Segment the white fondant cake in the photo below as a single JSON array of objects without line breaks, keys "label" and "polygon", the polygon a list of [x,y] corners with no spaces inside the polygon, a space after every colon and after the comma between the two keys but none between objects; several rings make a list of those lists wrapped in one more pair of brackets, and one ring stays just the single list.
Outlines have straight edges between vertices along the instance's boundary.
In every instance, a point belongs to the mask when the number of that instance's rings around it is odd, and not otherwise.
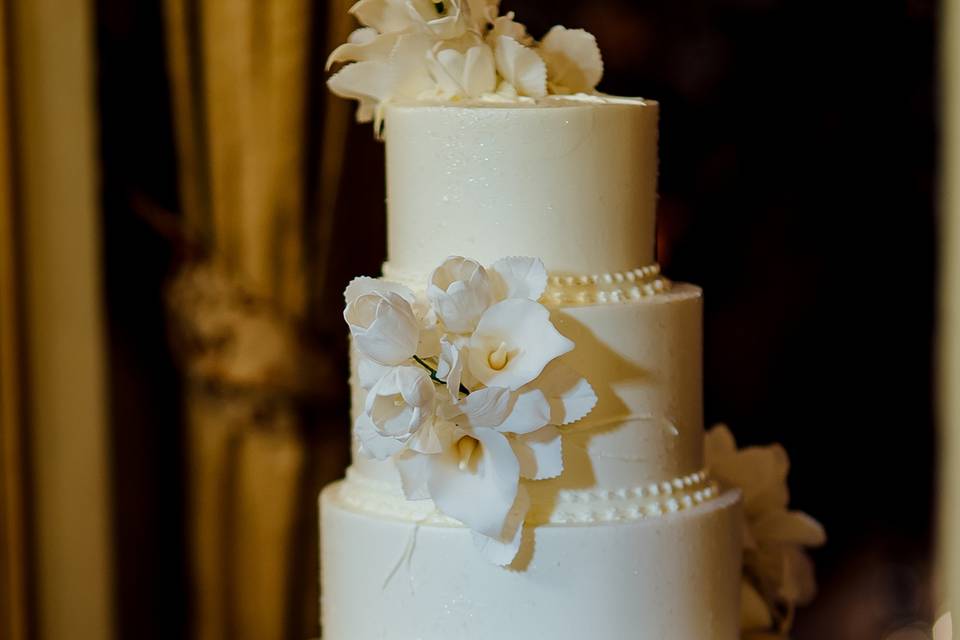
[{"label": "white fondant cake", "polygon": [[386,141],[388,254],[381,279],[357,277],[346,289],[344,318],[350,327],[354,457],[345,479],[321,493],[322,628],[325,640],[468,640],[550,638],[554,640],[734,640],[739,637],[781,638],[816,588],[806,548],[824,543],[823,528],[806,514],[788,510],[788,458],[780,446],[738,448],[732,433],[722,425],[704,433],[702,402],[702,291],[693,285],[670,283],[655,262],[658,103],[597,93],[604,66],[595,38],[583,30],[554,27],[538,42],[495,0],[359,0],[350,10],[363,26],[330,55],[330,65],[344,63],[328,82],[333,93],[359,101],[357,116]]},{"label": "white fondant cake", "polygon": [[[326,640],[427,640],[549,637],[556,639],[732,640],[738,637],[741,564],[738,494],[720,489],[704,467],[701,360],[702,291],[691,285],[668,283],[653,266],[657,103],[634,100],[571,101],[557,98],[516,105],[398,105],[385,108],[389,195],[389,253],[384,277],[423,293],[432,269],[449,255],[466,255],[485,265],[509,255],[540,256],[549,273],[541,298],[557,331],[576,345],[559,359],[585,378],[595,393],[597,403],[584,419],[562,427],[562,473],[550,479],[521,481],[529,501],[519,551],[506,568],[491,562],[475,548],[476,534],[430,500],[408,500],[394,459],[371,460],[357,443],[347,479],[322,493],[322,623]],[[361,420],[367,404],[360,357],[355,357],[352,378],[354,417]]]}]

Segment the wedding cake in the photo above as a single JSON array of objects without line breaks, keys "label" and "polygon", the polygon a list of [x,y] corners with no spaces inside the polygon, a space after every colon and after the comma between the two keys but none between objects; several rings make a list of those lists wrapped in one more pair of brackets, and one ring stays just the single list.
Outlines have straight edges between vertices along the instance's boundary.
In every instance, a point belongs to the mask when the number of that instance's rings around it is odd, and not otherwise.
[{"label": "wedding cake", "polygon": [[[782,586],[808,567],[801,546],[817,544],[823,533],[809,517],[786,510],[785,459],[778,448],[739,453],[726,429],[713,432],[706,448],[702,406],[702,290],[668,281],[655,262],[658,103],[596,93],[603,67],[597,43],[589,33],[557,27],[538,43],[492,0],[361,0],[351,11],[364,26],[331,55],[331,63],[348,62],[329,81],[334,93],[360,101],[359,119],[373,121],[386,146],[388,186],[388,258],[381,278],[356,278],[347,289],[344,315],[351,331],[354,451],[346,479],[325,489],[321,497],[322,628],[325,640],[572,639],[735,640],[744,628],[782,630],[794,604],[813,594],[786,592]],[[772,537],[753,536],[747,526],[759,514],[780,523]],[[780,491],[753,490],[743,463]],[[749,572],[750,558],[761,558],[775,570]],[[705,456],[712,451],[726,478],[714,475]]]}]

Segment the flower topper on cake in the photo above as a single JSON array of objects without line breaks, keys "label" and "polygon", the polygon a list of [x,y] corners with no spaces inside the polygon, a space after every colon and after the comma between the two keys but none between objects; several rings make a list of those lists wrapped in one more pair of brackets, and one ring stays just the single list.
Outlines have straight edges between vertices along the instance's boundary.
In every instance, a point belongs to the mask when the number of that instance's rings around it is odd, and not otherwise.
[{"label": "flower topper on cake", "polygon": [[395,100],[429,100],[452,101],[471,99],[501,102],[527,101],[551,94],[593,93],[603,74],[602,56],[594,36],[583,30],[556,26],[539,42],[534,40],[523,25],[515,21],[513,13],[499,14],[499,0],[360,0],[349,10],[364,27],[353,32],[346,43],[334,50],[328,60],[328,68],[337,63],[348,62],[327,84],[339,96],[360,101],[357,118],[362,122],[376,120],[378,132],[384,105]]},{"label": "flower topper on cake", "polygon": [[706,462],[715,478],[726,486],[739,488],[743,494],[744,570],[741,588],[741,623],[744,640],[763,640],[784,638],[791,625],[796,606],[807,604],[815,596],[816,586],[812,563],[806,553],[806,548],[821,546],[827,538],[821,525],[805,513],[788,510],[789,494],[786,481],[789,468],[789,459],[785,450],[779,445],[738,449],[733,436],[725,425],[718,425],[708,432],[706,440]]},{"label": "flower topper on cake", "polygon": [[400,473],[404,493],[409,500],[432,499],[439,510],[472,529],[475,542],[487,558],[500,565],[509,564],[517,554],[529,501],[522,481],[555,478],[563,469],[560,427],[578,421],[592,410],[598,398],[588,382],[558,359],[575,346],[553,326],[548,310],[538,302],[547,285],[547,273],[540,259],[507,257],[487,269],[471,259],[450,257],[431,274],[425,293],[418,296],[404,286],[370,278],[358,278],[347,287],[345,316],[358,354],[358,380],[368,395],[354,428],[362,453],[377,460],[393,459]]}]

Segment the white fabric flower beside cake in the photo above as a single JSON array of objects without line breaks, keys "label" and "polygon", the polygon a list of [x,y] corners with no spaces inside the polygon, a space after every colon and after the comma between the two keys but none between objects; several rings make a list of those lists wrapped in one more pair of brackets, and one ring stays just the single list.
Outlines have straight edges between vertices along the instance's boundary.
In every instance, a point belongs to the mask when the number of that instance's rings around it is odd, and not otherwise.
[{"label": "white fabric flower beside cake", "polygon": [[807,548],[820,546],[826,542],[825,532],[820,524],[805,513],[788,510],[789,496],[787,485],[789,459],[785,450],[778,444],[738,449],[734,437],[726,425],[717,425],[707,433],[705,448],[706,462],[715,478],[728,487],[741,489],[743,496],[744,572],[741,589],[742,629],[745,640],[764,640],[784,637],[792,623],[795,607],[810,603],[816,592],[813,565],[806,553]]},{"label": "white fabric flower beside cake", "polygon": [[563,470],[561,427],[581,419],[592,410],[598,398],[587,381],[558,360],[575,346],[555,329],[546,307],[538,302],[547,285],[547,273],[541,261],[531,258],[504,258],[487,269],[471,259],[451,256],[430,275],[425,294],[419,298],[404,286],[370,278],[355,279],[346,290],[345,316],[360,360],[358,366],[360,384],[367,392],[363,411],[356,419],[355,432],[364,455],[381,460],[393,458],[400,473],[404,494],[410,500],[432,499],[439,510],[471,528],[478,548],[495,564],[510,564],[519,548],[529,500],[521,480],[543,480],[559,476]]}]

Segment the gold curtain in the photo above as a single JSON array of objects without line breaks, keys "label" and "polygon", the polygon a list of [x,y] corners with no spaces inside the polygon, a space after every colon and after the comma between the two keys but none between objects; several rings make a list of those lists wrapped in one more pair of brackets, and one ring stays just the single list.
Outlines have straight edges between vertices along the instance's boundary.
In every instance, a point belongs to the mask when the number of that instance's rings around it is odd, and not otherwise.
[{"label": "gold curtain", "polygon": [[941,179],[942,200],[941,205],[941,300],[939,356],[940,374],[939,386],[941,430],[941,527],[940,531],[942,571],[946,574],[949,603],[953,613],[954,629],[960,629],[960,0],[948,0],[944,5],[941,53],[943,92],[944,100],[941,106],[944,128]]},{"label": "gold curtain", "polygon": [[[317,635],[316,494],[303,501],[304,491],[314,492],[320,478],[312,436],[320,426],[304,418],[303,402],[335,386],[331,363],[307,341],[311,287],[323,287],[331,217],[347,126],[346,109],[328,103],[316,177],[308,179],[308,107],[311,83],[323,82],[322,69],[311,68],[312,25],[326,21],[329,36],[343,39],[347,28],[345,3],[336,1],[326,8],[331,18],[310,15],[323,6],[304,0],[165,0],[165,19],[179,165],[182,218],[188,259],[168,292],[174,338],[182,355],[187,381],[188,513],[194,637],[206,640],[266,640]],[[309,218],[307,202],[319,203],[313,219]],[[345,429],[347,425],[326,425],[327,429]]]}]

